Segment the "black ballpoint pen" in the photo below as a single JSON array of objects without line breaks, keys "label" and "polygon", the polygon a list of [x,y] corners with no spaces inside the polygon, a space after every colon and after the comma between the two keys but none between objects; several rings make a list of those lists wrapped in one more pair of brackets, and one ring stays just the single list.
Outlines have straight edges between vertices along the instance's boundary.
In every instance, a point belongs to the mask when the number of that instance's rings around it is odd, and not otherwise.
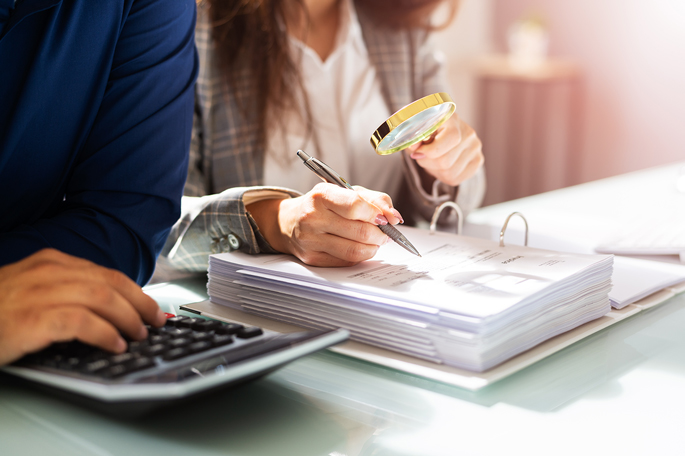
[{"label": "black ballpoint pen", "polygon": [[[310,156],[301,150],[297,150],[297,154],[303,161],[306,166],[326,182],[334,184],[344,188],[354,190],[348,182],[326,164],[317,159]],[[389,224],[376,226],[395,242],[410,252],[420,257],[421,256],[417,249],[411,244],[403,234],[392,225]]]}]

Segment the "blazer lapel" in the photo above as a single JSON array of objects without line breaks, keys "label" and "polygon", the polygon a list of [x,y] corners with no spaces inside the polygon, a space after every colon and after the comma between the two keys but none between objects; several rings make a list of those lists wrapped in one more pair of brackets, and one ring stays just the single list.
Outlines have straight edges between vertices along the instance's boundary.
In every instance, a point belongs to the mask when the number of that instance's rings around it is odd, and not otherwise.
[{"label": "blazer lapel", "polygon": [[414,100],[413,65],[414,52],[412,40],[409,33],[402,30],[398,31],[377,26],[362,10],[358,8],[357,13],[371,63],[375,66],[381,85],[384,97],[391,111],[394,113]]}]

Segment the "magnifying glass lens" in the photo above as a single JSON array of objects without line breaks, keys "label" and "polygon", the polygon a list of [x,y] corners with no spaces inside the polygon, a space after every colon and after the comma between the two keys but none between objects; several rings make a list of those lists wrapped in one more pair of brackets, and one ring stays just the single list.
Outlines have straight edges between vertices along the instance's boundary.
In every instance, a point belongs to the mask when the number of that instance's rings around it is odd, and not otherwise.
[{"label": "magnifying glass lens", "polygon": [[430,137],[454,112],[456,107],[449,95],[442,93],[437,93],[423,98],[407,106],[390,117],[374,134],[371,139],[371,143],[378,154],[383,155],[391,154],[411,146]]},{"label": "magnifying glass lens", "polygon": [[382,154],[389,154],[402,150],[428,138],[449,118],[454,111],[454,105],[448,104],[443,104],[425,110],[415,115],[398,126],[383,139],[377,148],[377,153]]}]

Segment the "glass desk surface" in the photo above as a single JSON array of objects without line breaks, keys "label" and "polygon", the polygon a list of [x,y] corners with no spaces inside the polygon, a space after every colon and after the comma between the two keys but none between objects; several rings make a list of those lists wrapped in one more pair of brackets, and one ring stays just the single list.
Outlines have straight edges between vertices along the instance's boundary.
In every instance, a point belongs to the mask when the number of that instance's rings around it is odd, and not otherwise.
[{"label": "glass desk surface", "polygon": [[[680,294],[663,304],[602,331],[502,381],[475,393],[419,378],[325,351],[299,360],[260,380],[133,420],[117,419],[85,409],[3,378],[0,382],[0,455],[29,454],[72,455],[128,455],[132,454],[398,456],[476,454],[670,454],[683,452],[685,404],[685,294]],[[146,290],[167,310],[185,303],[205,299],[204,280],[187,280],[176,283],[151,286]]]}]

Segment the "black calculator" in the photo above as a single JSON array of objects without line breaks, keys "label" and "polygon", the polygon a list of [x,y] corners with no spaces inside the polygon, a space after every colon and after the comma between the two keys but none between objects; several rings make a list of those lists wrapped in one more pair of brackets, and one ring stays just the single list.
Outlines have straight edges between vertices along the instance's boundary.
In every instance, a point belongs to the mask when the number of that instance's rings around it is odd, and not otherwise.
[{"label": "black calculator", "polygon": [[129,341],[127,351],[121,354],[114,354],[76,341],[54,344],[39,352],[28,355],[11,365],[0,368],[3,372],[28,380],[34,385],[59,394],[71,400],[116,414],[141,414],[162,405],[168,405],[202,393],[232,386],[266,374],[298,358],[346,340],[349,335],[345,330],[311,331],[283,334],[243,324],[173,315],[162,328],[148,327],[148,338],[141,341]]}]

